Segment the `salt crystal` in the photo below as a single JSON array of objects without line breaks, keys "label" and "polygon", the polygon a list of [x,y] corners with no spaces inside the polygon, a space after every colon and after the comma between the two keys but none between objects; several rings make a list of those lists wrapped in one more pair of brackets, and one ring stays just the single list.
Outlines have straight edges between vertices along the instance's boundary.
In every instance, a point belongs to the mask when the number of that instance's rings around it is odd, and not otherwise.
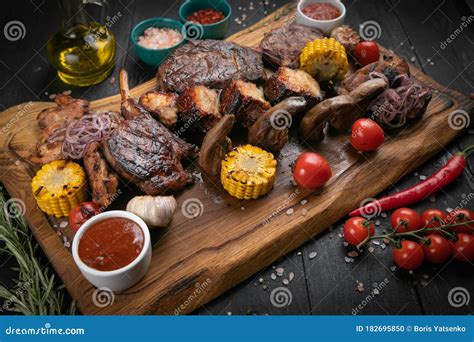
[{"label": "salt crystal", "polygon": [[264,281],[264,279],[263,278],[259,278],[258,281],[261,285]]},{"label": "salt crystal", "polygon": [[271,275],[271,279],[274,280],[276,280],[277,276],[273,273]]},{"label": "salt crystal", "polygon": [[64,247],[69,248],[71,246],[70,242],[66,241],[65,243],[64,241]]},{"label": "salt crystal", "polygon": [[386,247],[386,244],[384,243],[383,243],[379,246],[383,249],[387,248]]},{"label": "salt crystal", "polygon": [[369,246],[368,249],[369,253],[373,253],[375,249],[374,248],[373,246]]},{"label": "salt crystal", "polygon": [[295,275],[293,272],[290,272],[289,275],[289,281],[292,281],[294,279]]},{"label": "salt crystal", "polygon": [[379,295],[379,291],[376,287],[375,289],[372,290],[374,291],[372,291],[374,295]]},{"label": "salt crystal", "polygon": [[426,274],[424,274],[423,277],[425,279],[429,279],[429,276]]},{"label": "salt crystal", "polygon": [[301,200],[300,203],[301,205],[305,205],[308,201],[305,199],[303,200]]},{"label": "salt crystal", "polygon": [[397,266],[393,265],[395,266],[391,266],[390,269],[392,272],[395,272],[397,268]]},{"label": "salt crystal", "polygon": [[284,285],[288,285],[289,283],[288,279],[283,279],[282,282]]},{"label": "salt crystal", "polygon": [[420,175],[419,178],[421,180],[425,180],[428,178],[424,175]]},{"label": "salt crystal", "polygon": [[350,263],[352,261],[351,258],[346,256],[344,259],[346,263]]},{"label": "salt crystal", "polygon": [[412,62],[415,62],[416,61],[416,57],[414,56],[410,58],[411,63]]},{"label": "salt crystal", "polygon": [[284,269],[280,267],[276,269],[276,272],[277,276],[281,277],[284,273]]},{"label": "salt crystal", "polygon": [[306,209],[302,209],[301,214],[302,216],[306,216],[308,212],[308,210]]},{"label": "salt crystal", "polygon": [[429,283],[428,282],[423,280],[423,281],[420,282],[423,287],[426,287]]},{"label": "salt crystal", "polygon": [[380,224],[380,220],[376,220],[375,223],[376,226],[379,226]]},{"label": "salt crystal", "polygon": [[317,256],[317,252],[311,252],[309,255],[309,259],[313,259]]},{"label": "salt crystal", "polygon": [[346,248],[349,244],[347,241],[344,241],[343,244]]},{"label": "salt crystal", "polygon": [[431,202],[435,202],[436,200],[435,196],[433,195],[429,197],[429,199]]},{"label": "salt crystal", "polygon": [[268,289],[267,288],[267,285],[263,285],[262,288],[264,290]]},{"label": "salt crystal", "polygon": [[297,253],[298,256],[301,256],[302,254],[301,250],[300,252],[299,250]]},{"label": "salt crystal", "polygon": [[228,311],[227,314],[228,316],[232,315],[232,312]]},{"label": "salt crystal", "polygon": [[380,241],[376,240],[374,240],[373,239],[372,244],[376,245],[380,245]]},{"label": "salt crystal", "polygon": [[410,270],[409,273],[411,275],[415,274],[414,273],[413,270]]},{"label": "salt crystal", "polygon": [[65,95],[69,95],[73,92],[70,90],[65,90],[67,91],[63,91],[62,94]]},{"label": "salt crystal", "polygon": [[50,96],[49,94],[49,99],[53,100],[54,99],[56,98],[56,94],[51,94]]},{"label": "salt crystal", "polygon": [[340,233],[338,233],[338,237],[341,238],[343,238],[343,235]]},{"label": "salt crystal", "polygon": [[293,208],[289,208],[286,212],[287,215],[292,215],[294,213],[294,209]]},{"label": "salt crystal", "polygon": [[382,219],[383,218],[387,218],[388,217],[387,213],[383,212],[381,214]]},{"label": "salt crystal", "polygon": [[242,211],[245,210],[245,207],[241,206],[241,208],[240,208]]},{"label": "salt crystal", "polygon": [[68,224],[68,222],[66,221],[62,221],[59,225],[60,228],[65,228]]}]

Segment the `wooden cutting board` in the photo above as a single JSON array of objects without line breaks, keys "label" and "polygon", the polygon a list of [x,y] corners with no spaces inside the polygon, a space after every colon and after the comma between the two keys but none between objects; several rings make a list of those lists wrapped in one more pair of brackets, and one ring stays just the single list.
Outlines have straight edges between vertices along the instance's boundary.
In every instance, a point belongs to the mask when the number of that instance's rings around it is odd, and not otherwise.
[{"label": "wooden cutting board", "polygon": [[[39,132],[36,121],[37,112],[54,104],[47,102],[31,102],[10,108],[0,115],[0,160],[1,180],[12,197],[24,201],[26,220],[49,259],[83,314],[182,314],[190,312],[219,295],[299,246],[354,209],[365,199],[375,196],[434,155],[462,131],[449,128],[448,115],[459,108],[469,112],[470,101],[465,97],[440,85],[412,66],[411,72],[418,79],[436,91],[423,118],[395,135],[388,135],[385,143],[376,153],[361,155],[354,152],[344,136],[327,137],[322,143],[311,146],[300,146],[294,140],[287,144],[280,157],[277,180],[273,191],[262,199],[251,201],[238,201],[223,192],[217,180],[204,177],[193,186],[177,196],[178,208],[171,226],[166,229],[152,231],[153,259],[147,276],[135,286],[114,296],[113,302],[105,300],[83,277],[75,265],[68,248],[64,247],[64,239],[71,240],[74,234],[68,227],[61,229],[58,221],[50,219],[37,208],[30,189],[30,181],[37,170],[17,156],[28,156],[33,151]],[[326,157],[332,166],[334,175],[325,188],[316,193],[300,190],[292,185],[290,165],[301,150],[312,149]],[[293,20],[294,10],[283,7],[257,24],[228,38],[234,42],[249,46],[257,46],[264,34]],[[93,109],[119,110],[120,99],[118,95],[92,102]],[[123,209],[127,200],[138,192],[130,186],[122,185],[115,206]],[[132,95],[137,96],[154,88],[156,84],[154,79],[132,89]]]}]

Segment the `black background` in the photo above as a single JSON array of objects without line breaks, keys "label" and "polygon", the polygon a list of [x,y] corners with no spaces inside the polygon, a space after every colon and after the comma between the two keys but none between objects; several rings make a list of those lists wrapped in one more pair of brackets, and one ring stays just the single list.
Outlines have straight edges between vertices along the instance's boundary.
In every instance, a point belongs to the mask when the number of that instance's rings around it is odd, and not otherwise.
[{"label": "black background", "polygon": [[[275,308],[269,301],[270,292],[262,287],[260,277],[269,288],[281,286],[282,277],[274,281],[270,277],[274,270],[271,266],[197,311],[197,314],[349,314],[363,302],[375,284],[388,279],[387,285],[380,290],[380,294],[366,304],[359,314],[473,314],[473,303],[457,309],[448,303],[448,292],[456,286],[465,287],[474,297],[473,264],[452,262],[438,267],[427,265],[411,274],[404,271],[391,272],[392,260],[390,247],[383,249],[376,245],[374,253],[366,253],[351,263],[346,263],[344,257],[346,252],[341,238],[342,222],[338,222],[331,231],[324,233],[274,264],[284,268],[286,274],[293,271],[295,278],[288,287],[292,295],[292,304],[283,308]],[[48,36],[59,28],[60,14],[55,0],[17,0],[4,3],[0,12],[1,29],[12,20],[20,20],[27,27],[24,39],[12,42],[0,36],[0,110],[31,100],[49,101],[48,95],[72,89],[72,96],[93,100],[116,94],[118,90],[118,82],[112,82],[111,78],[117,78],[119,69],[123,67],[129,71],[131,87],[154,77],[155,71],[136,59],[129,41],[129,33],[135,24],[150,17],[164,16],[177,19],[180,1],[110,0],[109,16],[121,13],[119,21],[111,28],[117,40],[116,66],[110,78],[99,85],[86,88],[75,88],[61,83],[47,61],[45,47]],[[345,0],[348,11],[346,22],[355,27],[368,20],[375,20],[381,25],[382,32],[379,42],[414,63],[427,74],[445,86],[468,95],[474,91],[474,39],[472,22],[443,50],[440,46],[472,13],[473,3],[467,0],[447,1],[421,0],[413,1],[383,0]],[[453,208],[474,191],[473,163],[473,157],[459,180],[437,195],[434,202],[427,200],[414,207],[420,211],[428,207]],[[419,169],[416,174],[409,175],[386,191],[405,188],[419,182],[419,175],[429,175],[444,164],[451,154],[473,144],[474,139],[472,128]],[[235,17],[247,13],[246,27],[253,24],[285,3],[281,0],[271,0],[264,4],[255,0],[250,11],[250,1],[230,1]],[[12,286],[14,259],[0,256],[0,281],[8,286]],[[242,30],[243,26],[232,21],[230,34]],[[364,292],[356,291],[357,282],[364,283]],[[308,258],[311,252],[317,252],[315,259]],[[467,206],[473,210],[473,203],[469,202]]]}]

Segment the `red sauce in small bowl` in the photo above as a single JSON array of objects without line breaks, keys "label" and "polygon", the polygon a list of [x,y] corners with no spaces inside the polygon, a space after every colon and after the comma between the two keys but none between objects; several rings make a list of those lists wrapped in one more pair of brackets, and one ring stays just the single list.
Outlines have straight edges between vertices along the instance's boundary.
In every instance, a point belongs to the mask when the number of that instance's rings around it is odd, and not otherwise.
[{"label": "red sauce in small bowl", "polygon": [[78,249],[79,258],[88,266],[97,270],[104,271],[110,271],[119,269],[125,267],[138,257],[144,246],[144,233],[138,224],[130,219],[117,217],[118,218],[107,218],[99,221],[91,225],[82,236],[79,242]]},{"label": "red sauce in small bowl", "polygon": [[303,14],[312,19],[317,20],[330,20],[338,18],[341,14],[340,10],[336,7],[330,3],[326,2],[319,3],[314,3],[306,5],[302,9]]},{"label": "red sauce in small bowl", "polygon": [[225,19],[225,17],[223,13],[217,10],[210,8],[206,9],[202,9],[195,12],[187,17],[186,20],[190,22],[196,22],[203,25],[207,25],[216,23],[224,19]]}]

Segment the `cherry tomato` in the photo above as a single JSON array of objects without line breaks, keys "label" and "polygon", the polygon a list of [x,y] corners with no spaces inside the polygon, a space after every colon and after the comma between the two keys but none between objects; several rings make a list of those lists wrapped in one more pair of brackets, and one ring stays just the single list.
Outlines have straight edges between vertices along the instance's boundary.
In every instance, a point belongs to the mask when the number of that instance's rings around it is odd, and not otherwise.
[{"label": "cherry tomato", "polygon": [[373,223],[361,217],[354,217],[347,220],[344,224],[343,230],[345,239],[349,244],[357,246],[366,239],[368,235],[373,236],[375,232],[375,229]]},{"label": "cherry tomato", "polygon": [[384,131],[377,123],[370,119],[362,118],[354,122],[352,129],[350,140],[351,145],[358,151],[367,152],[376,150],[384,141]]},{"label": "cherry tomato", "polygon": [[357,44],[354,51],[354,55],[357,61],[361,66],[365,66],[371,63],[379,61],[380,53],[378,46],[375,42],[371,41],[364,41]]},{"label": "cherry tomato", "polygon": [[458,238],[456,242],[452,242],[452,253],[455,259],[459,261],[474,261],[474,238],[472,235],[464,233],[458,233],[456,238]]},{"label": "cherry tomato", "polygon": [[[437,209],[429,208],[431,209],[426,209],[421,215],[422,226],[425,227],[430,228],[434,228],[442,226],[447,223],[447,214],[445,211]],[[441,232],[433,231],[429,231],[425,234],[429,235],[434,234],[442,234]]]},{"label": "cherry tomato", "polygon": [[393,212],[391,217],[390,224],[394,230],[400,233],[408,231],[413,231],[422,228],[422,221],[420,216],[415,210],[408,208],[399,208]]},{"label": "cherry tomato", "polygon": [[98,203],[92,202],[84,202],[71,209],[69,216],[69,226],[76,231],[89,219],[97,214],[101,212],[101,208]]},{"label": "cherry tomato", "polygon": [[451,254],[451,246],[448,240],[442,236],[438,235],[431,235],[429,238],[429,244],[423,243],[422,246],[425,259],[427,261],[434,264],[438,264],[443,263],[448,260]]},{"label": "cherry tomato", "polygon": [[324,185],[332,175],[332,172],[328,162],[321,155],[310,152],[305,152],[299,156],[296,162],[293,173],[293,178],[298,185],[309,190],[314,190]]},{"label": "cherry tomato", "polygon": [[[449,224],[458,224],[463,222],[472,221],[474,220],[474,212],[468,209],[455,209],[447,215],[447,220]],[[467,224],[458,226],[450,227],[450,231],[459,233],[474,234],[474,223],[469,223]]]},{"label": "cherry tomato", "polygon": [[404,269],[409,270],[415,269],[421,266],[424,260],[424,256],[422,247],[417,243],[413,241],[409,240],[403,240],[399,249],[396,245],[393,251],[393,258],[395,263],[400,267]]}]

